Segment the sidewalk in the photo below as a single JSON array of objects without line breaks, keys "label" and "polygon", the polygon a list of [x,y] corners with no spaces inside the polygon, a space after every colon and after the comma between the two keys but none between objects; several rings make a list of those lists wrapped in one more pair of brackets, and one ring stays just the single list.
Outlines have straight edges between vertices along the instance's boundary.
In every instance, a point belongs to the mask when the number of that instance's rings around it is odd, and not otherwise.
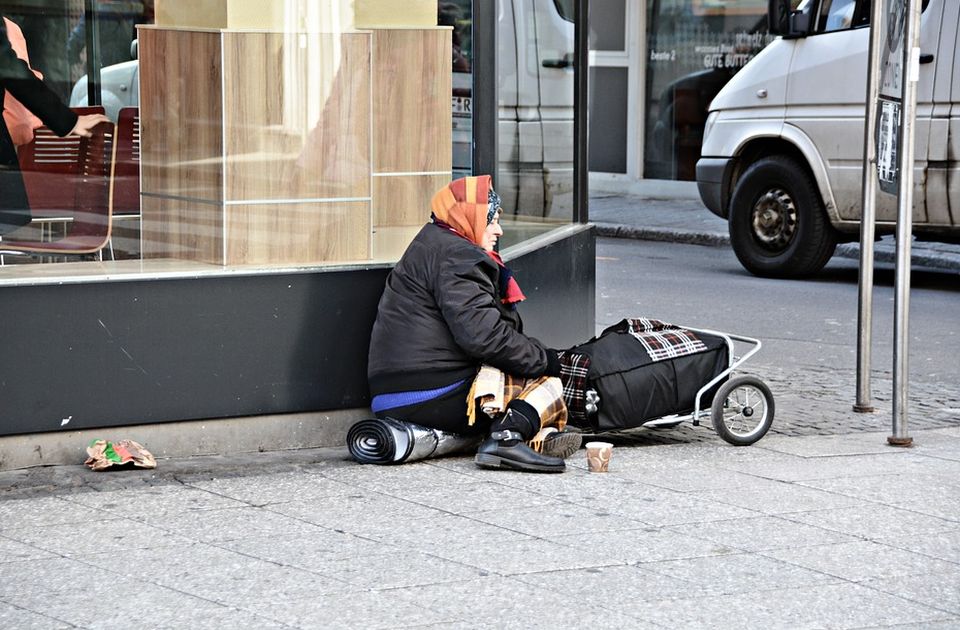
[{"label": "sidewalk", "polygon": [[[697,199],[652,199],[633,194],[612,194],[608,192],[593,192],[590,197],[589,218],[597,227],[599,236],[666,241],[730,247],[727,222],[712,213]],[[960,272],[960,245],[914,240],[911,249],[913,266]],[[891,234],[875,243],[875,262],[895,263],[895,242]],[[835,255],[844,258],[859,259],[859,242],[839,244]]]},{"label": "sidewalk", "polygon": [[92,473],[77,465],[0,474],[0,628],[113,628],[122,619],[144,628],[409,628],[553,628],[592,625],[615,628],[957,628],[960,616],[960,427],[916,432],[914,449],[886,447],[884,433],[797,437],[768,436],[752,447],[736,448],[712,438],[700,442],[615,448],[610,474],[590,475],[581,450],[563,475],[537,475],[479,470],[468,456],[392,467],[360,466],[348,461],[344,448],[160,461],[158,470]]},{"label": "sidewalk", "polygon": [[[582,450],[572,457],[563,475],[533,475],[477,469],[470,455],[392,467],[359,466],[340,448],[160,460],[157,470],[92,473],[80,464],[0,472],[0,629],[113,628],[124,621],[146,628],[553,628],[595,625],[617,628],[960,628],[960,430],[954,396],[935,383],[917,383],[924,405],[913,449],[887,447],[883,416],[850,412],[850,384],[826,365],[801,384],[793,374],[766,368],[764,376],[778,392],[778,406],[799,408],[800,398],[811,410],[805,417],[782,416],[771,433],[752,447],[736,448],[721,441],[708,425],[643,432],[617,440],[610,474],[589,475]],[[691,200],[654,201],[637,196],[597,196],[591,200],[591,218],[605,234],[725,245],[726,224]],[[940,246],[937,255],[960,270],[960,246]]]}]

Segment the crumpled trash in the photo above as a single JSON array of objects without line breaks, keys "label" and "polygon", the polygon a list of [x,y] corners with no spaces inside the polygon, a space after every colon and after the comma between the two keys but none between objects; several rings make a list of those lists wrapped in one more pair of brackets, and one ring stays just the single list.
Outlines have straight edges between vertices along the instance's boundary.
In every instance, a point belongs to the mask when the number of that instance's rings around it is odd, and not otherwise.
[{"label": "crumpled trash", "polygon": [[115,442],[99,439],[91,441],[86,449],[88,457],[84,463],[95,471],[101,471],[109,468],[131,464],[136,467],[152,469],[156,468],[157,464],[154,456],[140,444],[132,440],[122,440]]}]

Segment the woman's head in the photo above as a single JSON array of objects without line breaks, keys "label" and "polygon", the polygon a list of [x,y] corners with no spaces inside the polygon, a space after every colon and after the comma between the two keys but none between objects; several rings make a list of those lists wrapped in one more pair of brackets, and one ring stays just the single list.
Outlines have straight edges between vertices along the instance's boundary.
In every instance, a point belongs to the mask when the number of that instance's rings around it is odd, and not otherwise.
[{"label": "woman's head", "polygon": [[435,194],[431,204],[433,213],[436,218],[450,226],[469,240],[487,251],[493,251],[498,238],[503,232],[499,222],[501,212],[500,197],[492,188],[490,175],[475,176],[455,180]]}]

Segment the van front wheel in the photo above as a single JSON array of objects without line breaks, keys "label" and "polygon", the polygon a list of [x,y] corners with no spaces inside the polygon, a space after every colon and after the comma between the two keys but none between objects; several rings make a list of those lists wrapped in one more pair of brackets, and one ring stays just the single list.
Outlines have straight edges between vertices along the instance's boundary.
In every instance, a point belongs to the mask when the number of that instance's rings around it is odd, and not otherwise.
[{"label": "van front wheel", "polygon": [[753,274],[768,277],[803,277],[818,273],[834,253],[837,241],[836,234],[828,220],[814,182],[803,166],[793,159],[782,156],[762,158],[747,168],[737,184],[732,197],[729,218],[729,229],[732,247],[741,264]]}]

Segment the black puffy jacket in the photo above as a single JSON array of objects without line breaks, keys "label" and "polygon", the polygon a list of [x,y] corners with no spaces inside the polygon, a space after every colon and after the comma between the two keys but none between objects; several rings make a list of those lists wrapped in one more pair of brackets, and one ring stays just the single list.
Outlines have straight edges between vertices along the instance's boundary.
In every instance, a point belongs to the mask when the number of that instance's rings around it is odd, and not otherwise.
[{"label": "black puffy jacket", "polygon": [[429,223],[422,228],[388,277],[371,336],[368,371],[371,395],[442,387],[464,378],[472,378],[483,362],[516,376],[531,378],[560,372],[556,354],[537,340],[523,335],[520,315],[502,304],[498,295],[499,267],[480,247],[442,227]]}]

